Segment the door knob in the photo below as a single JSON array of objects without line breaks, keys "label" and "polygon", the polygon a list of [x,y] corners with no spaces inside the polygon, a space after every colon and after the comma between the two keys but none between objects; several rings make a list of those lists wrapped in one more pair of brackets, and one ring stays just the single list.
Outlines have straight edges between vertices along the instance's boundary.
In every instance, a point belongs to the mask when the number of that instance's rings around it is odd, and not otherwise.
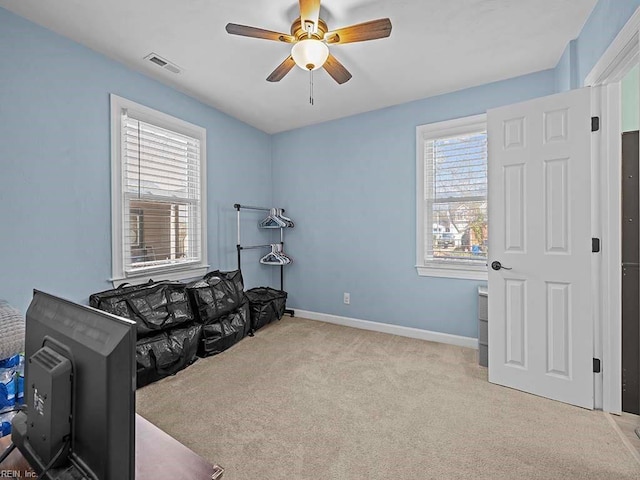
[{"label": "door knob", "polygon": [[495,261],[491,263],[491,268],[496,271],[498,271],[502,269],[509,270],[510,270],[513,268],[505,267],[498,261]]}]

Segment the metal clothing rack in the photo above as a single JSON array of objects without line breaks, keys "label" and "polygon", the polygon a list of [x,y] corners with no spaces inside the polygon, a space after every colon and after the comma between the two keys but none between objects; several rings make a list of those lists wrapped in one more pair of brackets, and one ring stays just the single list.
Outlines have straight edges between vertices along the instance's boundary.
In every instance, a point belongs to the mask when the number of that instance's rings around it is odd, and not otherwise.
[{"label": "metal clothing rack", "polygon": [[[244,246],[241,244],[240,209],[249,210],[263,211],[270,212],[270,208],[242,205],[235,203],[234,207],[237,211],[236,215],[237,219],[237,256],[238,270],[241,270],[241,254],[242,250],[246,250],[266,248],[270,248],[271,244]],[[280,265],[280,290],[284,291],[284,265]],[[284,227],[280,227],[280,242],[281,246],[284,246]],[[285,309],[285,313],[293,317],[294,315],[294,310],[290,309]],[[285,213],[285,209],[281,209],[282,213]]]}]

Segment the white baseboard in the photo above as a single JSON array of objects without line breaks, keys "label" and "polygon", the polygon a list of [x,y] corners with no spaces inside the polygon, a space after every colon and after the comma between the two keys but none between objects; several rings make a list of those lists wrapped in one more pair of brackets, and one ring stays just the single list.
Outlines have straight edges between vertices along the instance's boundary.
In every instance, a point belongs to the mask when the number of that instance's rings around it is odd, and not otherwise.
[{"label": "white baseboard", "polygon": [[350,327],[407,337],[465,347],[469,348],[478,349],[478,340],[475,338],[455,335],[390,324],[357,319],[327,314],[295,309],[295,316],[302,318]]}]

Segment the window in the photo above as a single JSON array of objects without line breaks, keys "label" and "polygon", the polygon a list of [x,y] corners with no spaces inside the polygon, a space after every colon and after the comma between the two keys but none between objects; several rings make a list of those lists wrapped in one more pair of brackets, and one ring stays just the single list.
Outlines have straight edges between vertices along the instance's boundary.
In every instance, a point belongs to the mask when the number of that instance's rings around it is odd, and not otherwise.
[{"label": "window", "polygon": [[111,95],[112,141],[112,239],[113,281],[126,280],[131,283],[142,283],[150,278],[175,279],[199,276],[207,270],[206,233],[206,171],[206,130],[199,127],[116,96]]},{"label": "window", "polygon": [[486,280],[487,243],[488,237],[487,214],[487,148],[486,115],[470,117],[417,127],[417,268],[419,275]]}]

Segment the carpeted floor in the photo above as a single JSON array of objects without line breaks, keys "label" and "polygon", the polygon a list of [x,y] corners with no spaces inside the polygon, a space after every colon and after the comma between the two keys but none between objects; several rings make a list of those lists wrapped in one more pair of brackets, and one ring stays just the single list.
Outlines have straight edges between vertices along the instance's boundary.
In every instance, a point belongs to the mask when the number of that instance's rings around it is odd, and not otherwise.
[{"label": "carpeted floor", "polygon": [[224,480],[330,480],[523,479],[640,479],[640,464],[627,448],[606,413],[589,411],[487,383],[487,369],[477,366],[475,350],[422,341],[295,318],[287,318],[266,327],[220,355],[201,360],[176,375],[137,391],[137,408],[139,413],[199,454],[225,467]]}]

